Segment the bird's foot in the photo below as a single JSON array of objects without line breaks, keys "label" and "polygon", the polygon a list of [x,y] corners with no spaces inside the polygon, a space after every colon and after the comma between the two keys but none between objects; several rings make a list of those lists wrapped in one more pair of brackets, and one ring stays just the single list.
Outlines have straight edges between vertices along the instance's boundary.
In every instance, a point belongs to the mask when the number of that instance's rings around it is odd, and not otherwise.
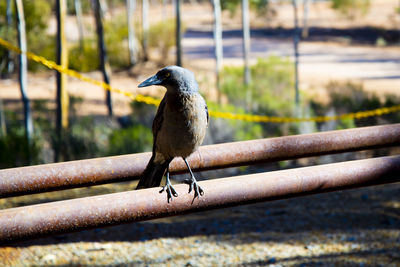
[{"label": "bird's foot", "polygon": [[178,197],[178,194],[177,193],[170,182],[168,180],[166,184],[159,192],[159,193],[163,193],[162,192],[166,191],[167,195],[167,200],[169,204],[170,199],[171,201],[173,197]]},{"label": "bird's foot", "polygon": [[189,184],[189,193],[191,193],[191,191],[194,191],[194,198],[199,198],[204,195],[204,191],[203,190],[198,184],[194,176],[191,176],[191,178],[184,181],[185,183]]}]

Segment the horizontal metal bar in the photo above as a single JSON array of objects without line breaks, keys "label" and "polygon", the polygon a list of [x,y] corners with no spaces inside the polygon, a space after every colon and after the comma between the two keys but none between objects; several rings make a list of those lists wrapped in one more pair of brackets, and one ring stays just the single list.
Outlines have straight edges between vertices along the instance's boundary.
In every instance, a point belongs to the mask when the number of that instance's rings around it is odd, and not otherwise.
[{"label": "horizontal metal bar", "polygon": [[9,209],[0,210],[0,242],[9,241],[59,233],[63,233],[97,227],[153,219],[157,218],[256,202],[288,198],[324,192],[400,181],[400,156],[393,156],[308,167],[205,181],[199,183],[206,193],[199,199],[193,199],[193,193],[188,194],[188,185],[182,184],[174,186],[179,196],[169,203],[165,193],[159,194],[159,188],[155,188],[96,196]]},{"label": "horizontal metal bar", "polygon": [[[219,144],[200,147],[198,151],[191,155],[188,159],[193,170],[198,171],[246,165],[320,155],[400,145],[400,123],[391,125],[357,128],[353,129],[274,138]],[[111,157],[66,162],[0,170],[0,197],[4,197],[76,187],[137,179],[142,173],[151,155],[150,153],[135,154]],[[187,170],[183,161],[177,157],[171,164],[170,169],[172,173],[182,172]]]}]

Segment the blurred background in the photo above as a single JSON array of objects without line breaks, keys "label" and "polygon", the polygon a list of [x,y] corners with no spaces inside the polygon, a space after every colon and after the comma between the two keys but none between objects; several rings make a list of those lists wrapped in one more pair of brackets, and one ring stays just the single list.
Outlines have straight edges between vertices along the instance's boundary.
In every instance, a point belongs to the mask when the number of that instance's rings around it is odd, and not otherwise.
[{"label": "blurred background", "polygon": [[[250,26],[247,56],[243,51],[243,29],[241,1],[223,0],[221,18],[222,41],[214,40],[214,13],[212,3],[201,1],[183,2],[181,12],[181,65],[194,71],[211,110],[285,117],[332,116],[399,104],[400,67],[399,46],[400,20],[398,1],[299,1],[295,7],[292,1],[250,1],[249,17]],[[0,46],[1,98],[0,168],[131,153],[151,150],[152,138],[150,129],[156,106],[135,102],[122,94],[112,93],[109,108],[103,88],[72,77],[64,77],[63,88],[68,94],[62,94],[63,109],[61,132],[57,128],[57,74],[39,63],[28,60],[24,97],[22,97],[18,79],[19,55]],[[95,1],[72,1],[66,1],[64,24],[63,52],[68,57],[64,65],[99,81],[103,80],[99,40],[104,40],[106,75],[112,86],[131,92],[161,98],[165,89],[156,87],[139,90],[137,84],[160,68],[177,63],[175,6],[171,2],[141,1],[99,1],[102,29],[100,38],[96,22]],[[380,124],[398,121],[397,113],[358,120],[351,119],[318,123],[257,123],[212,119],[206,142],[208,144]],[[53,61],[57,58],[57,17],[56,6],[52,1],[22,1],[24,12],[27,50]],[[0,7],[0,36],[18,47],[18,38],[15,6],[12,1],[2,1]],[[30,141],[26,142],[25,115],[29,116],[33,125],[28,133]],[[222,47],[217,63],[215,43]],[[24,105],[28,101],[30,108],[29,113],[24,113]],[[132,9],[128,21],[127,2]],[[294,51],[298,46],[298,58]]]},{"label": "blurred background", "polygon": [[[137,88],[138,84],[164,66],[178,64],[193,71],[210,110],[291,118],[306,118],[320,116],[333,116],[400,105],[400,2],[395,0],[280,0],[215,0],[211,1],[187,0],[78,0],[54,1],[0,0],[0,37],[14,45],[71,69],[134,95],[139,94],[161,98],[166,90],[160,87]],[[6,265],[77,265],[138,266],[170,264],[174,266],[208,266],[212,265],[241,266],[387,266],[400,264],[399,248],[400,236],[399,186],[386,186],[379,189],[366,189],[271,203],[255,205],[196,215],[96,230],[44,239],[37,243],[25,243],[0,252]],[[109,94],[101,87],[74,77],[57,74],[40,63],[30,60],[26,62],[18,54],[0,45],[0,169],[22,166],[150,151],[152,146],[151,126],[157,107],[140,102],[115,92]],[[211,144],[400,122],[399,112],[359,119],[353,118],[315,122],[258,123],[212,117],[204,144]],[[398,147],[326,156],[199,173],[200,180],[220,177],[394,154],[398,153]],[[98,186],[30,196],[0,199],[0,207],[4,208],[133,189],[134,182]],[[202,247],[215,246],[213,251],[204,252]],[[178,182],[185,175],[172,177]],[[185,254],[187,246],[193,249]],[[52,252],[57,247],[61,252]]]}]

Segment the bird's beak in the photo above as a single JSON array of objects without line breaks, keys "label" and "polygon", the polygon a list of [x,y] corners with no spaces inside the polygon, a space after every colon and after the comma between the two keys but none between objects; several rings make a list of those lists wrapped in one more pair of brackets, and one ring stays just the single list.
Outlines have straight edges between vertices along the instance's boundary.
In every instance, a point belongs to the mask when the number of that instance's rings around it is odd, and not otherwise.
[{"label": "bird's beak", "polygon": [[138,87],[146,87],[152,85],[157,85],[161,84],[163,80],[157,77],[157,75],[153,75],[155,76],[152,76],[147,79],[138,85]]}]

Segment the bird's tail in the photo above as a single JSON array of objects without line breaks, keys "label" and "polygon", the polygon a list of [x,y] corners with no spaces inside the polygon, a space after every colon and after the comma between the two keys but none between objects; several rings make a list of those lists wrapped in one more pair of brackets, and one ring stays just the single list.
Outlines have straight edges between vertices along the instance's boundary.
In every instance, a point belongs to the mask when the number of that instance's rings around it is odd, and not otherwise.
[{"label": "bird's tail", "polygon": [[150,160],[140,180],[136,188],[137,189],[141,189],[153,187],[156,187],[160,185],[163,175],[164,175],[171,160],[167,160],[161,163],[158,163],[154,162],[155,156],[153,155]]}]

